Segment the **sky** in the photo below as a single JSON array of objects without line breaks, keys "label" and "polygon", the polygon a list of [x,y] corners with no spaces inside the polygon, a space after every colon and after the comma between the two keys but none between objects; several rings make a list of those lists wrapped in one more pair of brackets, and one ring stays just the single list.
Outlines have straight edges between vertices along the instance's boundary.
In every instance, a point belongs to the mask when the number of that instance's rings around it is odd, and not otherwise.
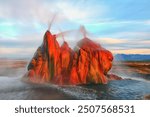
[{"label": "sky", "polygon": [[[53,34],[57,34],[65,31],[70,33],[64,34],[64,38],[69,44],[72,48],[77,44],[75,43],[84,37],[79,31],[79,27],[84,26],[86,30],[87,35],[90,39],[99,43],[105,48],[109,50],[114,54],[150,54],[150,6],[150,0],[87,0],[0,0],[0,58],[31,58],[36,50],[38,46],[40,46],[43,40],[43,35],[48,28],[51,22],[52,24],[50,30]],[[61,45],[62,42],[62,38],[61,36],[57,39]],[[52,22],[53,17],[54,21]]]}]

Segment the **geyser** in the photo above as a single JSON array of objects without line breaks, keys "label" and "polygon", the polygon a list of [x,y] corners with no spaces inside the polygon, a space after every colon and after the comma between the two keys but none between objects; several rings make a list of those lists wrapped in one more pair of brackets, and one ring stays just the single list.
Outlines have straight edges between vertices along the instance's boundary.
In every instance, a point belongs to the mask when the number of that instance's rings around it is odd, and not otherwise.
[{"label": "geyser", "polygon": [[110,80],[110,76],[115,76],[111,75],[107,75],[112,66],[113,56],[111,52],[103,48],[101,45],[94,42],[86,37],[85,37],[77,43],[76,48],[74,50],[70,48],[66,41],[60,46],[56,39],[56,35],[52,35],[50,31],[46,31],[43,41],[42,45],[38,48],[31,61],[28,66],[28,71],[25,76],[31,81],[34,82],[39,83],[46,82],[53,83],[61,85],[71,85],[84,84],[88,84],[92,83],[97,84],[99,83],[106,84],[108,80],[108,77]]}]

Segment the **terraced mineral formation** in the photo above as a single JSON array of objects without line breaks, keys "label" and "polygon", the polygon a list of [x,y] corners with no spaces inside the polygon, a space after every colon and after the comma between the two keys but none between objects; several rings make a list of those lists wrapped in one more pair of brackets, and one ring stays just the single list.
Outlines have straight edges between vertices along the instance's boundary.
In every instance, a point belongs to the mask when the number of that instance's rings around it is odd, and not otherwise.
[{"label": "terraced mineral formation", "polygon": [[50,31],[47,31],[44,36],[44,39],[42,44],[37,50],[28,66],[28,71],[26,75],[26,77],[28,77],[30,81],[39,83],[44,82],[54,83],[56,84],[63,85],[67,85],[88,84],[93,83],[97,84],[99,83],[106,84],[107,82],[113,75],[108,75],[108,71],[110,70],[112,66],[113,56],[111,52],[105,49],[100,45],[87,38],[86,37],[78,42],[75,49],[73,51],[65,41],[61,46],[60,46],[56,39],[56,35],[52,35]]}]

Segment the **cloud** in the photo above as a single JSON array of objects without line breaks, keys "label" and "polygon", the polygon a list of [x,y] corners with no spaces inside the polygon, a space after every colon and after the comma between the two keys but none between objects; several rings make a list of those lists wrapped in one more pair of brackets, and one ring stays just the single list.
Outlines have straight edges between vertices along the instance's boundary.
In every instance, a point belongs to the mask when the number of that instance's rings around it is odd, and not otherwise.
[{"label": "cloud", "polygon": [[131,54],[145,54],[143,53],[147,54],[150,53],[149,51],[150,49],[150,41],[146,39],[133,39],[135,38],[129,39],[115,38],[103,37],[105,38],[100,38],[96,39],[96,42],[100,43],[102,46],[111,51],[114,53],[118,53]]},{"label": "cloud", "polygon": [[89,25],[94,25],[107,24],[118,24],[116,25],[121,24],[140,24],[149,25],[150,23],[150,19],[144,20],[119,20],[115,19],[111,18],[113,19],[109,18],[111,19],[102,19],[97,22],[91,23],[86,24]]},{"label": "cloud", "polygon": [[0,47],[0,54],[1,52],[0,57],[4,58],[8,58],[6,57],[11,58],[26,58],[26,57],[30,58],[34,55],[32,54],[37,50],[34,48],[24,48],[10,47]]},{"label": "cloud", "polygon": [[63,2],[61,3],[57,3],[57,5],[60,10],[65,16],[71,20],[75,20],[73,21],[77,20],[81,20],[82,18],[82,20],[88,17],[89,17],[91,12],[88,12],[89,10],[88,11],[86,6],[84,11],[83,9],[82,11],[83,8],[79,6],[74,5],[67,2]]},{"label": "cloud", "polygon": [[41,44],[43,40],[44,33],[33,33],[35,34],[20,35],[15,37],[14,39],[10,38],[4,38],[0,37],[0,48],[3,47],[18,47],[22,48],[22,47],[26,48],[35,47],[35,48],[41,45]]},{"label": "cloud", "polygon": [[145,24],[150,25],[150,20],[146,20],[145,23]]},{"label": "cloud", "polygon": [[150,54],[150,49],[120,49],[116,50],[111,50],[113,54],[123,54],[121,53],[128,54]]},{"label": "cloud", "polygon": [[[105,47],[117,53],[118,52],[130,53],[131,52],[148,53],[146,50],[150,48],[149,46],[150,42],[149,41],[150,34],[149,33],[150,29],[149,27],[150,23],[150,19],[148,15],[144,16],[143,14],[150,13],[144,11],[150,11],[148,10],[144,10],[136,12],[136,6],[138,6],[137,9],[148,7],[150,7],[142,2],[142,5],[136,2],[134,6],[130,7],[129,2],[125,2],[118,7],[115,7],[118,1],[113,2],[109,1],[105,2],[95,0],[89,1],[91,0],[64,0],[63,2],[60,0],[28,0],[30,1],[24,0],[4,0],[0,2],[0,52],[1,56],[17,56],[17,54],[24,56],[28,56],[34,53],[33,48],[37,48],[42,42],[44,33],[47,29],[50,22],[55,14],[57,14],[54,22],[51,29],[52,33],[60,33],[59,28],[63,31],[73,29],[77,29],[81,23],[82,24],[97,37],[93,39],[100,43]],[[79,32],[78,35],[76,33],[70,36],[66,35],[65,34],[65,38],[71,47],[73,47],[77,41],[83,37]],[[135,15],[129,16],[131,8],[134,11]],[[62,39],[58,39],[58,41],[62,42]],[[127,7],[128,9],[124,9]]]},{"label": "cloud", "polygon": [[145,44],[148,45],[146,44],[150,45],[150,40],[144,40],[138,43],[141,44]]},{"label": "cloud", "polygon": [[95,20],[98,15],[99,17],[103,15],[103,14],[107,12],[107,10],[106,6],[99,4],[95,4],[94,9],[93,6],[89,3],[91,2],[87,2],[84,0],[79,0],[81,1],[71,2],[58,2],[57,5],[60,10],[68,19],[75,22],[84,23],[88,23],[93,20]]},{"label": "cloud", "polygon": [[[30,21],[35,21],[33,20],[38,21],[44,23],[48,23],[50,17],[51,18],[53,14],[53,13],[49,8],[49,7],[45,7],[47,6],[42,2],[39,0],[33,0],[29,1],[23,0],[13,0],[9,1],[5,0],[7,1],[1,3],[0,6],[0,18],[7,19],[12,19],[19,20],[27,22]],[[51,4],[50,6],[50,8],[53,8]]]},{"label": "cloud", "polygon": [[[96,14],[100,16],[104,12],[106,11],[106,8],[103,6],[99,4],[95,5],[95,7],[93,10],[93,6],[87,2],[83,0],[77,1],[63,1],[63,2],[59,0],[54,1],[54,0],[49,1],[43,0],[32,0],[28,1],[24,0],[13,0],[9,1],[7,0],[3,2],[1,2],[0,7],[0,18],[7,19],[14,19],[23,21],[27,22],[32,21],[36,21],[40,23],[46,23],[46,24],[51,20],[55,13],[57,16],[55,20],[55,22],[59,22],[67,20],[70,20],[74,22],[78,22],[79,20],[85,22],[90,18],[92,18],[94,19]],[[98,12],[98,9],[102,9],[100,10]]]},{"label": "cloud", "polygon": [[112,44],[110,45],[115,44],[120,44],[127,43],[127,40],[125,40],[114,38],[100,38],[96,40],[98,41],[96,42],[99,42],[103,44]]},{"label": "cloud", "polygon": [[147,31],[148,32],[144,31],[146,32],[138,31],[132,31],[128,32],[120,32],[114,33],[110,36],[113,36],[125,38],[132,39],[142,39],[149,38],[150,37],[150,33]]}]

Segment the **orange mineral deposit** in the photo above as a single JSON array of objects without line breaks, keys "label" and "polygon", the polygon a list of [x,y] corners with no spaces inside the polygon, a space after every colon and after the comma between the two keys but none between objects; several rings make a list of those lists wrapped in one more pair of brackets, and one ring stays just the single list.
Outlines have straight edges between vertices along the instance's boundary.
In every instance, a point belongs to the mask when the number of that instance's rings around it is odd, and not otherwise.
[{"label": "orange mineral deposit", "polygon": [[113,56],[111,52],[103,48],[101,45],[94,42],[86,37],[79,41],[76,46],[79,49],[73,50],[71,49],[66,41],[60,46],[57,40],[55,35],[52,35],[50,31],[47,31],[44,36],[43,42],[42,44],[37,50],[28,66],[28,72],[26,76],[28,77],[30,81],[35,82],[46,82],[53,83],[61,85],[69,85],[88,84],[92,83],[96,84],[100,83],[105,85],[108,81],[107,75],[108,76],[110,77],[114,75],[108,75],[108,71],[110,70],[112,66]]}]

